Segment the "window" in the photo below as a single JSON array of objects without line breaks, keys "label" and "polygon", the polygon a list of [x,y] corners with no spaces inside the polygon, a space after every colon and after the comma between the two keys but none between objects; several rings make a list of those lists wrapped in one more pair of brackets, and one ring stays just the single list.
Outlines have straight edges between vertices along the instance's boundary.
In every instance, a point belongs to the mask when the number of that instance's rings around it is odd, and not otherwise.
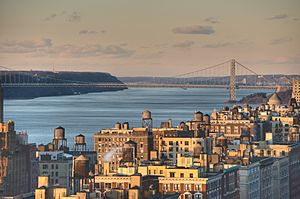
[{"label": "window", "polygon": [[173,145],[173,141],[169,141],[169,145]]},{"label": "window", "polygon": [[184,173],[180,173],[180,178],[184,178]]},{"label": "window", "polygon": [[58,169],[58,164],[56,164],[56,169]]},{"label": "window", "polygon": [[54,164],[52,164],[51,167],[51,169],[54,169]]},{"label": "window", "polygon": [[58,176],[58,172],[56,172],[55,175]]},{"label": "window", "polygon": [[118,188],[122,189],[123,187],[123,183],[119,183],[117,184],[117,188]]},{"label": "window", "polygon": [[175,177],[175,172],[170,172],[170,177],[173,178]]},{"label": "window", "polygon": [[195,184],[195,191],[201,191],[202,190],[201,185],[197,184],[196,186]]},{"label": "window", "polygon": [[169,185],[168,184],[164,184],[164,189],[166,192],[169,188]]},{"label": "window", "polygon": [[105,183],[105,188],[106,188],[110,189],[111,187],[111,183]]},{"label": "window", "polygon": [[174,184],[174,190],[179,190],[179,184]]},{"label": "window", "polygon": [[190,178],[193,178],[193,173],[190,173]]},{"label": "window", "polygon": [[160,174],[163,174],[163,170],[160,170]]},{"label": "window", "polygon": [[187,141],[185,141],[185,145],[188,146],[189,144],[189,142]]},{"label": "window", "polygon": [[48,165],[43,165],[42,168],[44,169],[48,169]]},{"label": "window", "polygon": [[190,191],[190,184],[185,184],[185,189],[186,191]]},{"label": "window", "polygon": [[201,193],[195,193],[195,194],[194,198],[197,199],[202,199],[203,198],[203,194]]}]

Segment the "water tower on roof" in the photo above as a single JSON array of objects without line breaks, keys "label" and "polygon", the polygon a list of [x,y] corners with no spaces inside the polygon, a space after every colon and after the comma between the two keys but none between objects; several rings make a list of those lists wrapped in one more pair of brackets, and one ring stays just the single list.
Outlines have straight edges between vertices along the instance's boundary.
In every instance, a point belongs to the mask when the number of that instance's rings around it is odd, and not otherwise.
[{"label": "water tower on roof", "polygon": [[52,142],[54,146],[54,150],[58,150],[67,148],[67,139],[65,137],[65,129],[63,127],[59,126],[60,127],[55,128],[54,133],[54,137]]},{"label": "water tower on roof", "polygon": [[142,127],[147,128],[150,130],[151,130],[153,126],[153,122],[152,118],[151,113],[149,110],[145,110],[142,114]]},{"label": "water tower on roof", "polygon": [[74,138],[75,142],[74,147],[75,151],[86,151],[86,149],[85,136],[81,134],[80,134],[74,137],[76,138]]}]

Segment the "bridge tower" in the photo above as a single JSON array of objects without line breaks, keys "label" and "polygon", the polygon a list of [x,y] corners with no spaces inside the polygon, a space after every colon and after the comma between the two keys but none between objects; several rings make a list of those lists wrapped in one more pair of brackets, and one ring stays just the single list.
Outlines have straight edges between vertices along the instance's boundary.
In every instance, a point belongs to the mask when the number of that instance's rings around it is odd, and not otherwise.
[{"label": "bridge tower", "polygon": [[236,102],[236,63],[235,59],[232,59],[230,65],[230,97],[229,102]]}]

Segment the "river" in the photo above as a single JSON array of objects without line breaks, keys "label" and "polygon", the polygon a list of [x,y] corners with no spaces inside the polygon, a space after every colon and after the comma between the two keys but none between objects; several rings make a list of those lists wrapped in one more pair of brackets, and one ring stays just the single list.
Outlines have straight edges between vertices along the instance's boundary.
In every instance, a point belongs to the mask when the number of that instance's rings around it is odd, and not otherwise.
[{"label": "river", "polygon": [[[210,114],[213,109],[219,109],[224,106],[229,94],[228,89],[218,89],[196,88],[191,89],[171,88],[131,88],[122,91],[95,93],[81,95],[63,96],[45,97],[23,100],[5,100],[5,120],[12,119],[15,123],[15,127],[17,131],[23,130],[28,132],[30,143],[45,144],[51,142],[54,128],[58,126],[63,126],[66,130],[66,136],[68,140],[68,144],[71,148],[74,143],[74,136],[82,132],[86,137],[88,148],[92,150],[93,142],[93,134],[98,131],[104,128],[111,128],[116,121],[123,122],[128,120],[130,127],[141,126],[141,114],[145,109],[149,109],[152,113],[154,126],[159,126],[161,122],[171,118],[173,123],[177,125],[180,121],[192,120],[194,111],[200,110],[201,112]],[[237,94],[238,100],[247,95],[256,92],[264,92],[269,93],[273,91],[269,90],[246,90],[238,89]]]}]

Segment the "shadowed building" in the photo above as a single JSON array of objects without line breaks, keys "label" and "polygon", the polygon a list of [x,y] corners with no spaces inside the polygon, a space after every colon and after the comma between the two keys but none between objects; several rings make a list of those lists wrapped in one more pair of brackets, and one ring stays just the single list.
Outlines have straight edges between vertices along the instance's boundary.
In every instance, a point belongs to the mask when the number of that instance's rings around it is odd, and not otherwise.
[{"label": "shadowed building", "polygon": [[14,122],[10,120],[7,122],[3,122],[3,91],[0,87],[0,151],[0,198],[4,196],[14,196],[21,195],[26,193],[33,192],[36,186],[37,168],[37,163],[35,157],[36,146],[33,144],[26,145],[18,142],[22,140],[16,132],[14,126]]}]

